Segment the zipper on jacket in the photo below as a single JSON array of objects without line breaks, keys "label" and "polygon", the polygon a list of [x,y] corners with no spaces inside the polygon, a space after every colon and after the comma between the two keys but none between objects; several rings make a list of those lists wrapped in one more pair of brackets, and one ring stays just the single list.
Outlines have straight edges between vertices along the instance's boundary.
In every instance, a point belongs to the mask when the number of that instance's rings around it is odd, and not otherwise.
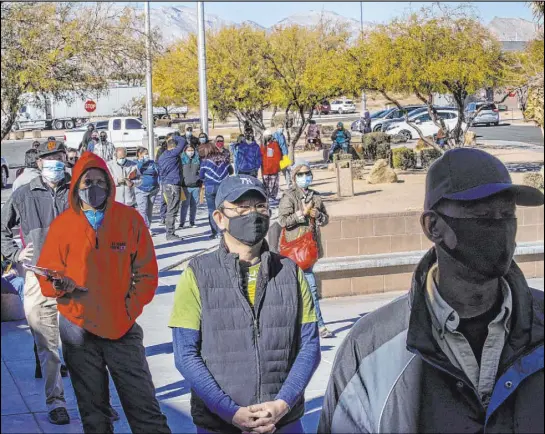
[{"label": "zipper on jacket", "polygon": [[259,322],[255,312],[253,308],[249,302],[243,294],[241,286],[241,282],[240,265],[238,259],[235,262],[235,272],[237,279],[237,283],[239,294],[250,309],[253,321],[253,337],[255,350],[257,370],[258,379],[257,384],[256,391],[258,403],[261,403],[261,366],[260,361],[259,342],[260,335],[259,326]]}]

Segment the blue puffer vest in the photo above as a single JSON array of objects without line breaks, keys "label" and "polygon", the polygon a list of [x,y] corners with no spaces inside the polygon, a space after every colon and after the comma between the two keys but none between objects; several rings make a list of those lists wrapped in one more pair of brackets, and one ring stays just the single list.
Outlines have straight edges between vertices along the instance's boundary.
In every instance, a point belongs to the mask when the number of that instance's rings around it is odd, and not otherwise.
[{"label": "blue puffer vest", "polygon": [[[241,407],[274,400],[287,377],[299,350],[301,300],[297,276],[297,266],[290,260],[268,251],[268,246],[264,245],[257,282],[255,304],[252,309],[243,292],[242,279],[237,255],[230,254],[223,243],[218,250],[194,259],[189,263],[197,279],[202,305],[202,319],[201,328],[202,338],[201,355],[207,367],[222,390]],[[208,409],[200,398],[192,392],[191,401],[191,412],[195,424],[213,432],[230,433],[241,433],[238,429],[224,421]],[[295,406],[276,426],[281,427],[302,417],[304,413],[304,401],[302,397]]]}]

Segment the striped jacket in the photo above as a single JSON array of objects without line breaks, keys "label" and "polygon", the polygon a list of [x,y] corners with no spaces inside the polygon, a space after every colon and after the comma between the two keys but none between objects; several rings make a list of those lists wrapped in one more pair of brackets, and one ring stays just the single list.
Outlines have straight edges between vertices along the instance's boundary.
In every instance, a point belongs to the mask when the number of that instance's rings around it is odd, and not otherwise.
[{"label": "striped jacket", "polygon": [[424,292],[427,273],[436,260],[436,254],[433,248],[423,259],[415,272],[410,293],[361,318],[352,329],[338,351],[325,397],[318,433],[352,433],[475,432],[544,432],[544,401],[543,292],[529,289],[524,275],[514,262],[506,279],[512,291],[513,301],[513,322],[503,350],[493,391],[488,404],[483,404],[467,376],[453,366],[439,348],[433,337],[431,321],[425,302]]},{"label": "striped jacket", "polygon": [[199,174],[200,179],[203,181],[205,186],[216,186],[220,184],[226,177],[233,173],[232,167],[228,159],[223,158],[219,159],[212,159],[208,158],[201,161],[201,164]]}]

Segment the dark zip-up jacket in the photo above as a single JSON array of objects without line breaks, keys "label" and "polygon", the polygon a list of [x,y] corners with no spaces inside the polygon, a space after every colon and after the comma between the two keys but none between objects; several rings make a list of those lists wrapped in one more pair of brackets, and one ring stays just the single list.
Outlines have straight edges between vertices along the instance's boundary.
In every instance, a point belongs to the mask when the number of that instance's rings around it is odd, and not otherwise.
[{"label": "dark zip-up jacket", "polygon": [[410,293],[365,316],[356,323],[338,351],[325,397],[318,433],[412,433],[416,432],[469,433],[535,433],[544,431],[544,337],[543,292],[530,289],[520,269],[514,262],[506,278],[512,292],[513,306],[510,331],[501,356],[493,392],[487,405],[483,404],[476,390],[465,374],[451,364],[433,337],[432,324],[425,300],[425,288],[428,271],[437,262],[434,248],[424,256],[415,273]]},{"label": "dark zip-up jacket", "polygon": [[[218,250],[193,259],[189,265],[198,283],[201,302],[201,343],[200,354],[208,370],[224,393],[240,406],[244,406],[275,400],[288,376],[300,350],[301,317],[303,309],[298,283],[298,268],[291,260],[269,252],[265,245],[261,257],[261,265],[257,278],[255,305],[251,306],[243,292],[243,281],[237,256],[228,252],[223,242]],[[241,432],[210,410],[197,394],[192,393],[191,412],[195,424],[213,432],[230,433]],[[302,394],[293,404],[290,412],[277,424],[279,428],[301,418],[304,412],[304,398]],[[314,366],[307,366],[312,371]]]},{"label": "dark zip-up jacket", "polygon": [[176,148],[169,150],[165,150],[158,159],[157,161],[159,172],[159,180],[161,185],[167,185],[165,184],[181,186],[182,184],[182,167],[180,155],[183,151],[186,145],[186,139],[180,136],[174,136],[174,139],[177,145]]},{"label": "dark zip-up jacket", "polygon": [[27,184],[17,189],[6,202],[1,212],[1,246],[2,254],[12,262],[16,262],[22,249],[14,239],[13,228],[20,225],[22,231],[22,235],[26,245],[32,242],[34,250],[31,264],[35,265],[38,259],[49,228],[54,219],[67,209],[69,205],[68,197],[70,184],[65,181],[59,184],[55,192],[45,184],[41,176],[34,178]]}]

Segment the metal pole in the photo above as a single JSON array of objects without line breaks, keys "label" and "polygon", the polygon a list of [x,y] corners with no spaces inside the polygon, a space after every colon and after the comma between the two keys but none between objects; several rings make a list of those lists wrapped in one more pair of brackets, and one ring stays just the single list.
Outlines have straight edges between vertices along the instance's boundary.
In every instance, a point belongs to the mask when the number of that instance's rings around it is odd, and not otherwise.
[{"label": "metal pole", "polygon": [[197,4],[198,24],[198,55],[199,77],[200,110],[201,131],[209,135],[208,122],[208,110],[207,89],[206,66],[206,53],[205,32],[204,3],[200,0]]},{"label": "metal pole", "polygon": [[155,159],[155,143],[153,113],[153,102],[152,79],[151,47],[151,36],[150,13],[150,3],[148,0],[145,4],[145,21],[146,43],[146,103],[148,150],[150,158]]},{"label": "metal pole", "polygon": [[[363,2],[360,2],[360,36],[363,43],[363,34],[364,30],[363,23]],[[363,117],[365,112],[367,109],[367,99],[366,94],[364,90],[362,90],[362,96],[361,94],[362,103],[361,116]]]}]

